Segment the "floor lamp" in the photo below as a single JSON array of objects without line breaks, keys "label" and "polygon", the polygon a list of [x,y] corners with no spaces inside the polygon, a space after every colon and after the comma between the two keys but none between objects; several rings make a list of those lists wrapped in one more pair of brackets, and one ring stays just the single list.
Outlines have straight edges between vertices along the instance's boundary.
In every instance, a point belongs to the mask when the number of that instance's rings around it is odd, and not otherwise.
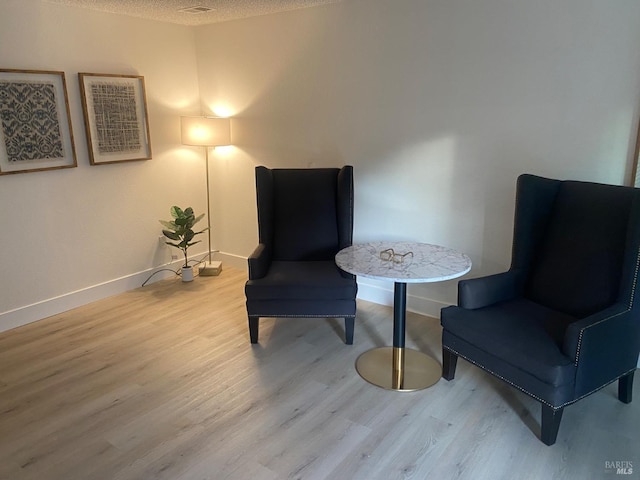
[{"label": "floor lamp", "polygon": [[218,275],[221,270],[221,261],[212,261],[211,225],[210,202],[209,159],[209,148],[212,147],[230,145],[230,118],[200,117],[181,117],[181,134],[182,144],[196,146],[205,146],[206,172],[207,212],[208,238],[208,260],[204,265],[200,267],[200,275]]}]

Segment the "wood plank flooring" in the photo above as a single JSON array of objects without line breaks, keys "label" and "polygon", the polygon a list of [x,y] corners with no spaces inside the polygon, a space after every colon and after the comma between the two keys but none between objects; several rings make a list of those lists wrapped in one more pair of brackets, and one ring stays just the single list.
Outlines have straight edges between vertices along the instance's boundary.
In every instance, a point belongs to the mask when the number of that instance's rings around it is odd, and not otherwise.
[{"label": "wood plank flooring", "polygon": [[[249,343],[243,289],[245,273],[226,266],[220,277],[203,277],[184,285],[179,279],[163,281],[0,334],[0,480],[211,479],[332,479],[336,480],[449,479],[619,479],[605,462],[632,461],[633,473],[622,478],[640,478],[640,381],[636,381],[633,404],[625,405],[617,400],[615,384],[566,409],[556,445],[548,448],[538,440],[540,404],[460,359],[456,379],[413,393],[390,392],[372,386],[358,376],[353,365],[358,355],[372,347],[390,345],[392,335],[391,308],[359,301],[354,346],[344,345],[342,321],[318,319],[263,319],[260,325],[260,345]],[[407,346],[422,350],[441,360],[439,320],[410,313],[407,320]]]}]

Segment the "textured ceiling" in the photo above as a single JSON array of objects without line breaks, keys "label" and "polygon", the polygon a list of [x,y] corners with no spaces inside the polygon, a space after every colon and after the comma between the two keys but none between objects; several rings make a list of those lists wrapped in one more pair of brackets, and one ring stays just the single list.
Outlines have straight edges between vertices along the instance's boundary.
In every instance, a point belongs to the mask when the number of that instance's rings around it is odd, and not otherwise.
[{"label": "textured ceiling", "polygon": [[[87,8],[104,12],[115,13],[185,25],[202,25],[267,14],[316,6],[326,4],[337,3],[343,0],[43,0],[47,2],[71,6]],[[202,13],[190,13],[179,10],[192,7],[206,7],[214,10]]]}]

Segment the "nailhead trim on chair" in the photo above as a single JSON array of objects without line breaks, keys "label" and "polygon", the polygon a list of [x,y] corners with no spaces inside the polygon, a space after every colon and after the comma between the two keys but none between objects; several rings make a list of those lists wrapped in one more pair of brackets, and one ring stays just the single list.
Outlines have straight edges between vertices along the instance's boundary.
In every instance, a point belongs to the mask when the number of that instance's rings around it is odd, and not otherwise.
[{"label": "nailhead trim on chair", "polygon": [[[605,387],[634,371],[635,367],[631,369],[619,377],[571,401],[567,402],[560,406],[556,407],[545,401],[523,388],[513,383],[507,379],[463,355],[447,346],[442,346],[451,352],[484,370],[537,400],[555,410],[559,409],[576,402],[581,399]],[[627,312],[632,308],[636,289],[640,266],[640,246],[637,253],[635,271],[629,300],[628,309],[623,312],[617,314],[606,318],[581,330],[579,335],[576,358],[574,365],[577,367],[580,355],[583,335],[586,329],[605,321]],[[520,192],[517,188],[515,202],[516,206],[520,200]],[[516,243],[515,234],[512,239],[512,252],[515,251]],[[517,224],[518,218],[514,218],[514,224]],[[516,215],[518,215],[518,210],[516,207]]]},{"label": "nailhead trim on chair", "polygon": [[600,321],[583,328],[580,332],[578,341],[576,357],[574,365],[578,366],[581,350],[582,341],[585,330],[617,316],[621,315],[628,312],[632,309],[633,305],[635,291],[637,283],[638,276],[640,265],[640,247],[637,254],[636,264],[628,306],[627,310],[603,319]]},{"label": "nailhead trim on chair", "polygon": [[555,406],[523,388],[513,383],[509,380],[471,359],[470,359],[451,348],[446,345],[444,348],[471,363],[484,370],[507,383],[538,401],[548,406],[554,410],[557,410],[574,403],[599,390],[607,386],[634,371],[635,371],[635,367],[631,369],[615,379],[573,400],[566,402],[559,406]]},{"label": "nailhead trim on chair", "polygon": [[576,357],[574,364],[577,368],[579,362],[581,350],[582,341],[585,330],[589,328],[616,317],[623,314],[628,313],[630,309],[626,310],[605,318],[600,321],[583,328],[580,330],[577,348]]},{"label": "nailhead trim on chair", "polygon": [[629,301],[629,309],[631,309],[633,305],[633,301],[636,288],[637,284],[638,275],[640,266],[640,246],[638,249],[636,265],[634,276],[631,293]]},{"label": "nailhead trim on chair", "polygon": [[537,400],[554,409],[560,408],[562,407],[555,407],[549,403],[523,388],[513,383],[509,380],[486,367],[471,359],[451,348],[447,346],[445,346],[446,349],[469,362],[486,371],[496,377],[504,381],[514,387],[518,389]]}]

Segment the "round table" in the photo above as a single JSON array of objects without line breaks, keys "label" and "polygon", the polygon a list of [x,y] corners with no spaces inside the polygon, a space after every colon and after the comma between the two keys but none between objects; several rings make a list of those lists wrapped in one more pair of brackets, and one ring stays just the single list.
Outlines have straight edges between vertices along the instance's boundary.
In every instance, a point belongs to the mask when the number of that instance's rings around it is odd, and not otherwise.
[{"label": "round table", "polygon": [[406,283],[420,283],[437,282],[457,278],[470,271],[472,263],[469,257],[463,253],[441,246],[424,243],[388,241],[351,245],[337,253],[335,258],[336,264],[344,271],[358,276],[394,282],[394,308],[393,347],[375,348],[364,353],[356,360],[356,368],[361,377],[373,384],[383,388],[401,391],[412,391],[426,388],[436,383],[442,375],[441,366],[436,360],[422,352],[412,349],[405,348],[406,292]]}]

